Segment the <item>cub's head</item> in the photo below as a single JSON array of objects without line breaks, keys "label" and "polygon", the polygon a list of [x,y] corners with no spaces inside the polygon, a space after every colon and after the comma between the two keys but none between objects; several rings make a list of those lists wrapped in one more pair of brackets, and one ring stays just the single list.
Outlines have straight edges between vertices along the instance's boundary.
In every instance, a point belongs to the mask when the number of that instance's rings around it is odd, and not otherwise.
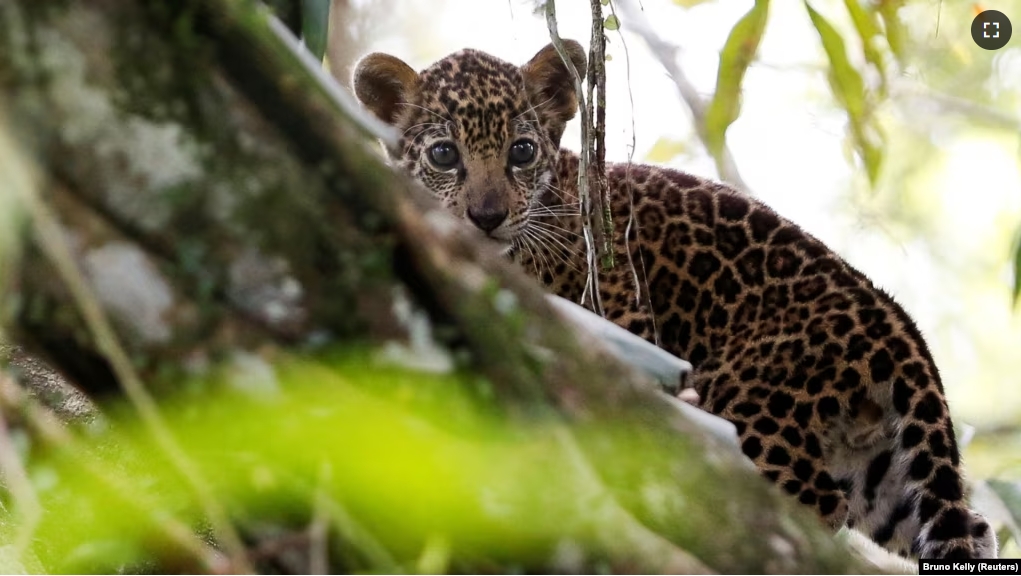
[{"label": "cub's head", "polygon": [[[537,53],[527,64],[519,67],[470,48],[447,56],[418,74],[399,58],[377,52],[364,57],[354,70],[353,85],[357,97],[373,114],[398,129],[400,135],[396,148],[387,150],[392,160],[425,185],[455,216],[467,219],[486,234],[503,243],[513,243],[548,190],[565,124],[575,115],[578,105],[573,76],[551,44]],[[567,52],[580,75],[585,76],[585,52],[577,42],[565,41]]]}]

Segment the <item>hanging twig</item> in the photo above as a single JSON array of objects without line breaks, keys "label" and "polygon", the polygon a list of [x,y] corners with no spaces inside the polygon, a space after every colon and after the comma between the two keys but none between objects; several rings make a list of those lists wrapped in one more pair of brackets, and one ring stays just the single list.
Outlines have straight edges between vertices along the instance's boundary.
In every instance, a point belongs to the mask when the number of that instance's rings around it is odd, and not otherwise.
[{"label": "hanging twig", "polygon": [[599,247],[593,234],[592,219],[593,210],[589,179],[591,156],[590,137],[589,133],[591,129],[588,104],[585,96],[583,80],[579,72],[575,67],[558,32],[556,16],[555,0],[547,0],[545,7],[546,20],[552,42],[566,67],[572,74],[581,113],[581,145],[578,179],[579,198],[583,223],[583,235],[586,245],[587,279],[581,302],[584,305],[590,293],[592,297],[593,311],[601,316],[605,315],[601,300],[597,262],[597,251]]},{"label": "hanging twig", "polygon": [[[631,129],[631,139],[627,158],[625,184],[628,197],[628,220],[623,233],[624,237],[625,253],[634,288],[634,297],[636,304],[640,309],[644,305],[648,311],[648,318],[651,323],[654,337],[653,341],[657,346],[661,345],[659,327],[653,309],[651,299],[651,293],[648,288],[647,271],[642,251],[638,251],[638,260],[637,265],[642,268],[640,277],[632,254],[631,239],[633,229],[635,239],[640,240],[642,231],[634,213],[634,194],[631,178],[631,170],[636,147],[636,128],[634,120],[634,99],[631,84],[631,76],[630,55],[626,40],[618,24],[617,33],[625,57],[626,77],[630,107]],[[608,5],[612,14],[619,22],[613,0]]]},{"label": "hanging twig", "polygon": [[605,44],[604,25],[601,0],[590,0],[591,18],[591,33],[587,72],[588,96],[587,116],[589,125],[588,138],[584,143],[590,154],[589,173],[589,183],[593,214],[598,214],[599,224],[595,229],[594,233],[600,264],[603,270],[610,270],[614,265],[613,239],[614,235],[612,215],[606,177],[605,154],[605,119],[606,109],[605,85],[606,81],[605,68]]}]

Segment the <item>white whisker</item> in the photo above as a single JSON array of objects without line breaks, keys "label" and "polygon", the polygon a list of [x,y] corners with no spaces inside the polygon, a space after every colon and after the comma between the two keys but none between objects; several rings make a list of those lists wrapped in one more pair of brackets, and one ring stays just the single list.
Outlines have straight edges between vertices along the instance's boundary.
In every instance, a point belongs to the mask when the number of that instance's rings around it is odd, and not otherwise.
[{"label": "white whisker", "polygon": [[426,122],[413,125],[404,130],[402,134],[405,135],[412,130],[416,128],[423,127],[435,127],[438,129],[445,129],[445,125],[433,122]]},{"label": "white whisker", "polygon": [[531,238],[526,234],[521,237],[523,247],[527,250],[530,259],[531,259],[533,268],[536,277],[541,279],[541,271],[539,265],[538,259],[534,250],[533,250]]},{"label": "white whisker", "polygon": [[540,214],[544,216],[561,217],[572,217],[581,215],[580,206],[568,206],[564,205],[558,206],[548,206],[539,204],[532,207],[531,208],[540,212]]},{"label": "white whisker", "polygon": [[548,252],[551,256],[576,271],[581,271],[570,259],[571,254],[573,253],[567,242],[562,238],[555,235],[551,231],[536,227],[529,227],[525,230],[535,239],[548,247],[554,247],[558,249],[548,250]]},{"label": "white whisker", "polygon": [[513,118],[514,121],[516,121],[523,116],[531,112],[535,122],[538,122],[538,109],[544,106],[553,100],[552,96],[544,101],[540,103],[534,105],[530,105],[527,109]]},{"label": "white whisker", "polygon": [[401,105],[419,109],[424,111],[437,117],[444,121],[444,123],[452,123],[452,121],[447,115],[441,114],[422,106],[405,102],[400,104]]},{"label": "white whisker", "polygon": [[549,232],[566,241],[570,241],[573,237],[577,238],[578,234],[570,230],[553,224],[548,222],[544,222],[536,219],[533,223],[537,229],[538,228],[549,231]]},{"label": "white whisker", "polygon": [[[547,257],[547,253],[551,258],[555,257],[548,250],[544,250],[542,239],[534,233],[535,231],[526,228],[523,232],[535,245],[536,251],[541,259],[542,263],[552,276],[554,273],[554,266]],[[537,273],[537,277],[541,282],[543,279],[543,275],[541,270],[542,266],[540,266],[540,269]]]}]

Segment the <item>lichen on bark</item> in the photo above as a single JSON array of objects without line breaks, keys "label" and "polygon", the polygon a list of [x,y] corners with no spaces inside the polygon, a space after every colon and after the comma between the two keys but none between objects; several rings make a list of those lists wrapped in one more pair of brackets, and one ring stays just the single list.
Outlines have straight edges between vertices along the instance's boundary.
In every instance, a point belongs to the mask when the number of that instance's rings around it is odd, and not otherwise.
[{"label": "lichen on bark", "polygon": [[[101,291],[116,316],[128,321],[157,317],[166,320],[162,326],[136,324],[134,334],[161,346],[140,346],[133,350],[142,365],[156,365],[167,356],[219,355],[215,346],[199,350],[188,344],[224,332],[246,333],[239,325],[255,325],[260,333],[285,341],[297,341],[317,332],[354,336],[365,326],[358,306],[388,278],[387,240],[344,233],[354,226],[349,212],[336,204],[325,213],[320,209],[328,192],[325,180],[344,176],[327,162],[311,172],[290,152],[288,143],[212,64],[212,43],[194,30],[194,11],[168,9],[166,3],[152,2],[140,7],[127,3],[109,18],[102,7],[72,3],[61,9],[23,11],[16,4],[5,11],[5,28],[18,28],[29,20],[46,21],[46,26],[30,27],[31,42],[12,36],[4,65],[35,81],[17,84],[10,102],[21,127],[36,133],[37,152],[56,180],[47,192],[53,206],[70,218],[91,223],[68,230],[70,246],[83,262],[109,261],[110,253],[136,259],[138,266],[123,265],[124,281],[109,283]],[[57,288],[32,294],[26,330],[45,347],[59,346],[52,334],[69,313],[60,311],[63,294]],[[167,297],[147,300],[126,295],[139,282],[161,287]],[[221,351],[244,341],[228,338]],[[88,347],[87,338],[78,337],[76,346]],[[152,33],[161,26],[170,34]]]}]

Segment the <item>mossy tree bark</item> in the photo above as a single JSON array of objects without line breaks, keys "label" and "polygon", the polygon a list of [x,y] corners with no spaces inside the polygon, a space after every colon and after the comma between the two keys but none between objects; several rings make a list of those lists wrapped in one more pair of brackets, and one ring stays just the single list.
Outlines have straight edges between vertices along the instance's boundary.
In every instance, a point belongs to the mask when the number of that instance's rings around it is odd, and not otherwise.
[{"label": "mossy tree bark", "polygon": [[[172,394],[179,382],[244,354],[273,359],[277,351],[299,354],[324,345],[375,349],[396,341],[411,349],[424,338],[404,311],[409,303],[425,317],[437,354],[485,380],[504,418],[521,426],[554,422],[564,430],[611,499],[615,511],[599,529],[605,550],[583,552],[581,565],[594,569],[585,553],[608,562],[613,570],[829,573],[862,569],[814,520],[756,477],[739,455],[702,432],[636,374],[605,357],[598,344],[568,330],[549,309],[538,288],[381,163],[354,107],[303,63],[271,18],[253,2],[229,0],[61,2],[17,0],[0,5],[0,132],[33,161],[37,195],[4,199],[4,204],[20,203],[28,216],[20,221],[25,240],[15,260],[5,257],[5,322],[15,339],[39,351],[94,399],[122,396],[126,365],[158,396]],[[97,335],[80,295],[91,295],[113,328],[114,340]],[[77,277],[60,266],[44,222],[53,215],[60,245],[73,256]],[[534,570],[565,569],[560,560],[548,559],[525,567]],[[509,570],[514,567],[468,561],[461,569]],[[623,464],[634,453],[657,453],[656,461]],[[127,352],[122,368],[110,354],[113,344]]]}]

